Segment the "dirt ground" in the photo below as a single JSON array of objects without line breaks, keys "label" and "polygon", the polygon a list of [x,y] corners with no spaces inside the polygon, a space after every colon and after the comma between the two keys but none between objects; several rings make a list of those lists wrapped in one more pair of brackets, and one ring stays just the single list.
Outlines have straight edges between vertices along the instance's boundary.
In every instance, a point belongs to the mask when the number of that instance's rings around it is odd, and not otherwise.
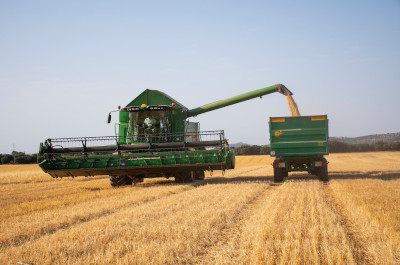
[{"label": "dirt ground", "polygon": [[37,165],[0,165],[0,264],[119,264],[356,264],[400,264],[400,152],[373,152],[364,153],[332,154],[328,156],[330,181],[326,183],[318,181],[317,177],[303,173],[290,174],[284,182],[277,184],[273,182],[272,158],[268,156],[245,156],[236,158],[236,169],[225,172],[216,171],[211,175],[206,172],[206,179],[188,184],[175,184],[173,179],[149,179],[134,186],[115,188],[110,187],[108,176],[55,180],[40,170]]}]

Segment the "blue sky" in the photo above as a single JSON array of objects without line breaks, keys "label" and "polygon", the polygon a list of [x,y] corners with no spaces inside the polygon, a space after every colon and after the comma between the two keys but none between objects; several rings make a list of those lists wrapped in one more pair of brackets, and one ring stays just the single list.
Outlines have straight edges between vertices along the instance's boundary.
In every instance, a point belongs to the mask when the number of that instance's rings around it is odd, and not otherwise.
[{"label": "blue sky", "polygon": [[[149,1],[0,1],[0,110],[2,114],[2,129],[0,133],[0,153],[10,153],[14,142],[18,151],[35,153],[40,142],[48,138],[114,135],[114,126],[105,123],[108,112],[120,105],[126,105],[146,88],[161,90],[191,108],[253,90],[279,83],[286,85],[293,93],[302,115],[329,114],[331,136],[356,136],[400,131],[400,1]],[[244,142],[251,144],[268,144],[268,117],[290,115],[284,96],[276,93],[202,115],[190,121],[200,121],[202,130],[224,129],[231,143]]]}]

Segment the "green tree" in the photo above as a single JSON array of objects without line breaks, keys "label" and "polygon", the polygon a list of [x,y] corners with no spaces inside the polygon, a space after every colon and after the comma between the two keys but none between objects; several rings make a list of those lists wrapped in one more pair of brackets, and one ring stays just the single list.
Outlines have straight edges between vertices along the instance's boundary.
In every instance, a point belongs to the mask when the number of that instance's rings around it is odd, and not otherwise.
[{"label": "green tree", "polygon": [[13,156],[8,154],[4,155],[1,157],[1,163],[4,164],[8,164],[13,161]]}]

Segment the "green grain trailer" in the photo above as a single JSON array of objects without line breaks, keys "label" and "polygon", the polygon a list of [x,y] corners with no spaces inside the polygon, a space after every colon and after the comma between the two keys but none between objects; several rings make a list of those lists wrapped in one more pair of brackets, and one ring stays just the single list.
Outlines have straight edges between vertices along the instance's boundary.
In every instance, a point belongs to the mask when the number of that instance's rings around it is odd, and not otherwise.
[{"label": "green grain trailer", "polygon": [[329,154],[328,137],[328,120],[326,115],[320,115],[316,116],[302,116],[280,117],[270,117],[269,125],[271,157],[276,157],[273,163],[274,173],[274,182],[282,182],[284,178],[288,176],[288,172],[299,171],[306,171],[317,176],[324,181],[328,181],[328,163],[324,156]]},{"label": "green grain trailer", "polygon": [[[126,106],[115,111],[119,113],[119,123],[115,125],[118,130],[115,136],[68,138],[48,139],[40,145],[39,154],[44,155],[45,159],[39,166],[54,178],[102,175],[109,175],[112,186],[130,185],[134,182],[141,182],[143,178],[162,177],[174,177],[176,182],[189,182],[195,179],[204,179],[204,171],[233,169],[235,165],[234,153],[230,148],[223,131],[200,131],[200,123],[187,121],[188,118],[247,100],[276,92],[286,95],[292,94],[284,85],[277,84],[223,100],[218,101],[190,110],[180,103],[163,92],[148,89],[144,91]],[[108,124],[111,120],[111,111],[108,117]]]}]

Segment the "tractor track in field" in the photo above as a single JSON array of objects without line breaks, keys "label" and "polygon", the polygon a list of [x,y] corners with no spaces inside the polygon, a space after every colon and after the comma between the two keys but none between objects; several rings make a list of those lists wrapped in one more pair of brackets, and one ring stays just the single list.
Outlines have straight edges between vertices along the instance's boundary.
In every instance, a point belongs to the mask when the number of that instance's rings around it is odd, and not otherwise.
[{"label": "tractor track in field", "polygon": [[[17,247],[40,240],[44,236],[51,235],[61,230],[66,230],[78,225],[99,219],[113,214],[125,209],[133,207],[138,207],[144,204],[149,203],[191,190],[206,185],[225,184],[235,182],[250,181],[265,181],[263,177],[258,180],[257,177],[240,177],[242,175],[257,171],[265,167],[264,165],[256,168],[248,169],[244,168],[233,174],[228,176],[221,175],[219,174],[214,176],[208,177],[204,180],[198,180],[192,183],[187,183],[187,188],[179,191],[172,191],[159,197],[145,199],[134,203],[129,202],[110,209],[105,209],[97,213],[82,217],[78,217],[50,228],[43,227],[36,233],[28,235],[20,235],[0,241],[0,251],[4,251],[12,247]],[[246,215],[240,214],[244,211],[246,211],[249,207],[254,208],[253,204],[257,201],[260,196],[268,191],[270,189],[267,189],[248,203],[245,207],[238,211],[238,220],[244,219]],[[137,186],[145,189],[158,186],[161,186],[172,183],[164,180],[152,183],[144,183]],[[75,183],[68,183],[67,186],[59,187],[54,186],[58,191],[67,190]],[[52,190],[53,185],[47,182],[45,187],[41,187],[41,191]],[[229,234],[234,234],[234,231],[229,230],[230,227],[226,227],[224,232],[229,238]],[[75,205],[95,199],[99,200],[102,198],[90,198]],[[78,189],[91,189],[83,186]],[[67,193],[67,195],[72,195],[77,192]],[[88,179],[91,181],[101,180],[99,179]],[[114,194],[109,197],[117,197],[119,196]],[[52,196],[48,197],[48,199],[57,195],[55,194]],[[19,215],[23,219],[23,214]],[[29,183],[35,185],[36,183]]]},{"label": "tractor track in field", "polygon": [[[2,203],[6,207],[0,211],[0,215],[5,219],[21,216],[21,218],[28,213],[39,212],[45,210],[56,209],[61,206],[66,207],[77,204],[104,197],[104,195],[97,195],[83,199],[78,202],[74,201],[74,195],[78,195],[82,193],[82,188],[80,187],[73,192],[60,195],[55,194],[48,196],[43,196],[39,199],[31,199],[30,203],[39,203],[45,201],[50,201],[54,198],[64,197],[65,199],[69,198],[68,202],[60,203],[62,204],[52,205],[46,206],[45,208],[33,209],[29,209],[29,205],[27,205],[26,200],[24,201],[19,198],[14,200],[16,201],[12,203]],[[27,208],[22,212],[16,213],[12,210],[21,208],[22,207]],[[98,188],[95,188],[91,191],[98,191]],[[112,196],[116,194],[111,194],[108,196]],[[5,216],[3,215],[5,212]]]},{"label": "tractor track in field", "polygon": [[240,238],[242,232],[242,228],[250,216],[253,216],[258,210],[261,206],[263,202],[265,202],[272,192],[276,191],[280,184],[275,185],[271,185],[261,192],[257,196],[252,199],[238,211],[236,216],[236,220],[233,224],[223,228],[216,241],[213,245],[211,245],[206,248],[195,257],[189,264],[211,264],[216,263],[215,256],[220,255],[218,256],[224,255],[229,256],[230,262],[231,264],[235,264],[234,260],[241,253],[236,253],[234,248],[232,246],[238,238]]},{"label": "tractor track in field", "polygon": [[347,235],[347,240],[352,248],[353,256],[357,264],[373,264],[371,257],[367,253],[367,249],[366,247],[367,241],[363,239],[362,235],[356,228],[352,220],[348,218],[344,211],[340,205],[335,199],[334,195],[330,192],[329,187],[329,183],[324,183],[323,188],[325,198],[323,198],[328,206],[335,214],[338,217],[339,221]]},{"label": "tractor track in field", "polygon": [[[105,217],[127,208],[132,207],[137,207],[142,205],[146,203],[150,203],[159,199],[164,199],[170,196],[184,192],[189,190],[192,188],[194,189],[198,187],[210,184],[218,184],[226,183],[231,181],[218,181],[215,183],[214,182],[212,177],[205,180],[199,180],[192,183],[187,183],[187,189],[182,190],[178,191],[171,191],[167,194],[156,198],[149,198],[142,201],[131,203],[127,203],[114,208],[101,211],[86,218],[82,219],[77,219],[67,223],[61,224],[59,226],[53,227],[49,229],[42,229],[39,233],[32,235],[23,235],[12,238],[8,240],[4,240],[0,242],[0,250],[2,251],[10,247],[17,247],[22,245],[28,242],[33,242],[39,239],[43,236],[53,234],[60,230],[65,230],[77,225],[95,220],[100,218]],[[145,188],[144,189],[163,185],[168,183],[164,181],[161,182],[145,183],[138,186],[138,187]],[[234,176],[258,170],[263,167],[260,167],[255,169],[249,170],[235,174]],[[91,200],[96,199],[98,200],[102,198],[92,198],[79,203],[84,203]],[[113,194],[111,197],[117,197],[118,195]],[[172,184],[173,186],[182,184]],[[23,218],[23,214],[21,215],[17,215]],[[48,210],[49,208],[44,209]]]},{"label": "tractor track in field", "polygon": [[[43,196],[49,198],[59,196],[60,194],[65,195],[83,192],[80,190],[87,188],[87,183],[78,182],[72,183],[71,182],[65,183],[61,183],[51,182],[44,185],[40,183],[21,184],[24,186],[16,188],[3,190],[6,192],[16,200],[22,196],[20,195],[36,198],[40,195],[40,199],[44,198]],[[102,183],[102,180],[94,183],[89,183],[101,187]],[[8,196],[7,198],[1,198],[0,201],[9,200]],[[62,194],[63,191],[69,191],[66,193]],[[29,186],[24,187],[28,184]]]},{"label": "tractor track in field", "polygon": [[[50,200],[55,197],[59,197],[61,192],[68,191],[68,192],[60,195],[65,197],[74,196],[74,194],[80,194],[84,190],[89,190],[92,188],[84,186],[81,182],[77,183],[68,182],[67,185],[59,186],[51,184],[41,188],[39,184],[39,189],[34,191],[34,194],[41,195],[39,200],[35,201]],[[263,181],[270,180],[263,177],[238,177],[238,176],[259,170],[265,167],[261,166],[259,167],[250,169],[243,168],[242,171],[236,172],[232,175],[225,177],[221,175],[217,175],[214,177],[209,177],[204,180],[198,180],[192,183],[188,183],[186,184],[195,187],[199,187],[204,185],[213,184],[222,184],[235,182],[250,181]],[[159,180],[161,181],[139,184],[137,187],[147,188],[162,185],[160,186],[174,183],[169,180]],[[17,207],[21,200],[22,204],[26,199],[13,196],[15,197],[11,204],[7,207]],[[48,207],[30,211],[28,212],[33,212],[51,209],[56,209],[60,206],[58,205]],[[96,182],[100,187],[94,187],[93,191],[101,190],[100,186],[102,183],[102,179],[88,179],[92,181],[98,180]],[[80,203],[103,197],[101,196],[93,196],[95,197],[88,198],[79,202]],[[14,214],[5,218],[12,218],[18,216],[24,217],[22,216],[26,214],[26,212],[22,213]],[[69,202],[63,206],[76,205],[73,201]],[[21,193],[26,191],[26,188],[22,188],[24,189],[18,191]],[[50,194],[46,194],[48,190],[52,190]],[[33,196],[31,193],[26,196],[31,197]],[[43,192],[46,195],[42,196]],[[75,189],[71,189],[72,186]],[[3,206],[5,205],[3,202]]]},{"label": "tractor track in field", "polygon": [[[74,219],[70,222],[48,229],[42,228],[39,233],[31,235],[23,235],[0,242],[0,251],[3,251],[11,247],[18,247],[24,244],[29,242],[33,242],[38,240],[42,237],[47,235],[51,235],[61,230],[66,230],[71,228],[77,225],[85,223],[111,215],[125,209],[133,207],[138,207],[144,204],[149,203],[162,199],[191,190],[188,184],[188,188],[178,191],[170,191],[166,194],[159,197],[144,199],[144,200],[132,203],[133,202],[128,202],[124,204],[114,208],[101,211],[98,213],[91,215],[84,219]],[[12,242],[6,242],[10,240]],[[113,196],[118,196],[117,194]]]}]

